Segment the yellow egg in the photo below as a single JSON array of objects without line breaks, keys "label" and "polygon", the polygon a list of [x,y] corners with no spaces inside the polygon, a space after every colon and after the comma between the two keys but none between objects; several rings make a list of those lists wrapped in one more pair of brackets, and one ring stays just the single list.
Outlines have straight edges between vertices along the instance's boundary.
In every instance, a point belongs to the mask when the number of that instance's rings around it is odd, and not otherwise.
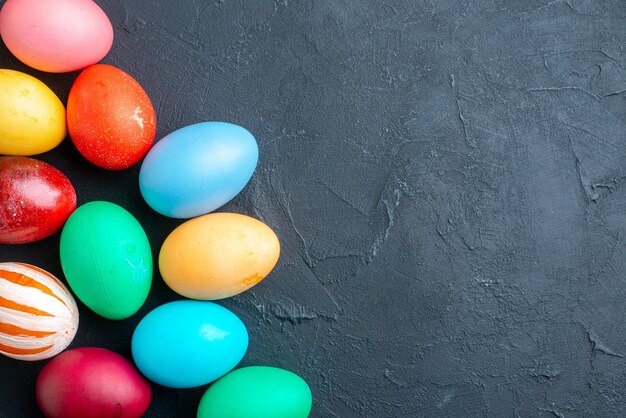
[{"label": "yellow egg", "polygon": [[276,235],[269,227],[259,220],[243,215],[231,213],[212,213],[188,221],[179,226],[167,237],[161,249],[159,257],[159,266],[162,277],[171,289],[182,295],[193,299],[210,300],[220,299],[232,296],[247,290],[262,280],[275,266],[280,254],[280,244]]},{"label": "yellow egg", "polygon": [[44,83],[29,75],[16,71],[5,69],[0,69],[0,154],[29,156],[45,152],[57,146],[65,137],[67,133],[64,106],[57,96]]}]

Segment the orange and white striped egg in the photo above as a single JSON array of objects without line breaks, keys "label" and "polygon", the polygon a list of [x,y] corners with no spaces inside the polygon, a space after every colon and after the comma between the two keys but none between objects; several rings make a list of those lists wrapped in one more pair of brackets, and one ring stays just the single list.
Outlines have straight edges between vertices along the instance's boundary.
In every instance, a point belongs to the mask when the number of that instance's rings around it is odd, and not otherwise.
[{"label": "orange and white striped egg", "polygon": [[66,287],[53,275],[37,267],[21,263],[0,263],[0,353],[15,359],[31,361],[47,359],[63,351],[72,342],[78,327],[78,310],[74,299]]}]

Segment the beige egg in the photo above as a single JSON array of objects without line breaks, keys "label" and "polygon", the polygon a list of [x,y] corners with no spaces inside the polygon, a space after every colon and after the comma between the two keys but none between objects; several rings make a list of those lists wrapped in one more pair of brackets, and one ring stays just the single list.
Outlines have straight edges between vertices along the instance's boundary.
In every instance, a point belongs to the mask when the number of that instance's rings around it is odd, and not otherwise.
[{"label": "beige egg", "polygon": [[273,269],[279,257],[280,251],[280,243],[274,231],[262,222],[249,216],[231,213],[213,213],[187,221],[174,230],[166,239],[161,249],[159,257],[159,267],[163,279],[172,290],[188,298],[204,300],[213,300],[226,298],[241,293],[252,287],[265,278]]}]

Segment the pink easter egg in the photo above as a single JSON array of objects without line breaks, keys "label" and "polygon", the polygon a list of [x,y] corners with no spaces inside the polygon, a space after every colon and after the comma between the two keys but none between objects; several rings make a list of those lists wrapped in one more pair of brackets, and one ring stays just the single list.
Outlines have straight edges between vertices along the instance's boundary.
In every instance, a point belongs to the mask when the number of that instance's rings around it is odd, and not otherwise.
[{"label": "pink easter egg", "polygon": [[38,70],[55,73],[76,71],[98,62],[109,52],[113,41],[113,31],[111,23],[104,11],[93,0],[7,0],[0,12],[0,34],[7,47],[20,61]]},{"label": "pink easter egg", "polygon": [[47,418],[138,418],[144,416],[151,402],[152,392],[150,385],[139,373],[128,359],[114,352],[102,348],[84,347],[67,351],[54,358],[44,366],[38,377],[35,390],[37,403]]}]

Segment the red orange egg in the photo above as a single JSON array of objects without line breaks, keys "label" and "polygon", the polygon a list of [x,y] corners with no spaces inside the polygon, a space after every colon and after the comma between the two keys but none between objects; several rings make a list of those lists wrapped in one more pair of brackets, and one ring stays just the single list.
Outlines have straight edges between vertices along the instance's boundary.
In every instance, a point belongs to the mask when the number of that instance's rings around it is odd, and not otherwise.
[{"label": "red orange egg", "polygon": [[100,167],[112,170],[126,169],[138,163],[149,150],[156,136],[156,116],[150,99],[139,83],[128,74],[117,68],[109,65],[97,64],[85,69],[74,82],[69,95],[67,107],[67,123],[70,136],[79,151],[87,160]]}]

